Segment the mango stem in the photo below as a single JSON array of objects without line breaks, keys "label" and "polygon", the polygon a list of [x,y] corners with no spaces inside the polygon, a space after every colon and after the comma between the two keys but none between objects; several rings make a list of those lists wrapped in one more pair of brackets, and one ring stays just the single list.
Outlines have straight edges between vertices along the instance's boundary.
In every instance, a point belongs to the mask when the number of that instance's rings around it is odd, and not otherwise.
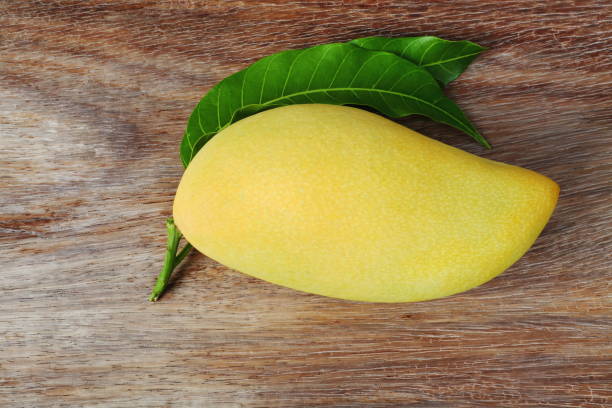
[{"label": "mango stem", "polygon": [[191,244],[187,243],[179,253],[177,254],[179,243],[182,236],[180,231],[173,222],[173,217],[169,217],[166,221],[166,227],[168,236],[166,253],[163,267],[157,278],[157,280],[149,298],[149,301],[157,301],[167,288],[172,272],[188,254],[192,248]]}]

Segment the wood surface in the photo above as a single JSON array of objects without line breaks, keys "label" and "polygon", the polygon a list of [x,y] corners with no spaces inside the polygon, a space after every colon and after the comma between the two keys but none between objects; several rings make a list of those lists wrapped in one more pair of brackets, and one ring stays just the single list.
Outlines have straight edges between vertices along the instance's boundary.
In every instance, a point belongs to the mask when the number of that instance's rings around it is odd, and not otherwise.
[{"label": "wood surface", "polygon": [[[611,197],[612,163],[612,7],[609,1],[517,1],[473,0],[424,2],[410,1],[60,1],[0,0],[0,407],[612,407]],[[474,41],[490,48],[448,90],[495,147],[487,152],[456,130],[418,117],[400,121],[430,136],[480,155],[537,170],[559,182],[562,190],[557,211],[531,251],[503,275],[474,290],[440,300],[411,304],[371,304],[336,300],[297,292],[242,275],[195,253],[177,273],[171,290],[155,305],[145,300],[162,263],[166,237],[164,226],[182,170],[177,150],[188,115],[200,98],[216,81],[275,51],[372,35],[401,36],[425,34]]]}]

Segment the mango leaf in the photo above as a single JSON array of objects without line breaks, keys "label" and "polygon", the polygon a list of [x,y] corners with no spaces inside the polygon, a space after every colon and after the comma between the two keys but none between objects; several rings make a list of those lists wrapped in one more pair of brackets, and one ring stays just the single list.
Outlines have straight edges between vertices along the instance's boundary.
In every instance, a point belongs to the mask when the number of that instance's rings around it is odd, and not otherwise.
[{"label": "mango leaf", "polygon": [[432,76],[442,84],[446,85],[458,77],[479,54],[487,48],[469,41],[450,41],[431,36],[423,36],[419,37],[400,37],[396,38],[378,37],[370,37],[355,39],[348,43],[369,50],[390,52],[407,59],[430,72]]},{"label": "mango leaf", "polygon": [[445,97],[439,85],[429,72],[406,59],[389,52],[368,50],[348,44],[336,43],[320,45],[305,49],[284,51],[261,59],[245,69],[227,77],[210,90],[198,104],[189,119],[181,147],[181,160],[186,167],[204,144],[218,132],[232,123],[255,113],[284,105],[312,103],[367,106],[393,118],[419,114],[454,127],[464,132],[486,147],[490,147],[488,143],[478,132],[457,105],[451,100]]}]

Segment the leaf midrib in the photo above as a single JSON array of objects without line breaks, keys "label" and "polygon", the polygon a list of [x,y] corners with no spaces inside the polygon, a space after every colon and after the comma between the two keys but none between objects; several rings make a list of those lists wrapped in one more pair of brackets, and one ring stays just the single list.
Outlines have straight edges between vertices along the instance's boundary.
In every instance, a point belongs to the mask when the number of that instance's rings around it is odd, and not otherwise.
[{"label": "leaf midrib", "polygon": [[439,111],[445,115],[450,117],[460,123],[466,132],[475,136],[471,129],[467,128],[461,119],[453,115],[445,110],[440,108],[436,105],[419,98],[412,95],[394,91],[371,88],[345,87],[340,87],[338,88],[331,88],[307,90],[281,96],[259,105],[264,106],[272,105],[275,102],[282,101],[283,99],[320,92],[339,91],[358,91],[377,92],[390,94],[415,100],[432,107]]},{"label": "leaf midrib", "polygon": [[438,65],[458,60],[472,56],[480,54],[482,51],[477,51],[479,52],[469,53],[471,54],[466,54],[456,57],[444,60],[442,60],[434,62],[428,64],[418,65],[420,67],[426,67],[436,65]]}]

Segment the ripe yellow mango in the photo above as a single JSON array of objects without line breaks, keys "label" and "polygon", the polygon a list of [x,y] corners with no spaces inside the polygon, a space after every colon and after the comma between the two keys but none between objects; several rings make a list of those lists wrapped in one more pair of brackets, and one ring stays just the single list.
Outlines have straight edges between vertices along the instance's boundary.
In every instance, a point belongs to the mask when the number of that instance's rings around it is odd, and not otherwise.
[{"label": "ripe yellow mango", "polygon": [[203,147],[185,171],[177,191],[173,210],[176,224],[190,243],[201,252],[229,267],[270,282],[310,293],[353,300],[383,302],[418,301],[442,297],[470,289],[491,279],[509,267],[529,249],[547,222],[556,205],[559,189],[555,182],[533,171],[481,158],[431,139],[378,115],[356,108],[308,103],[277,108],[253,115],[224,129]]}]

